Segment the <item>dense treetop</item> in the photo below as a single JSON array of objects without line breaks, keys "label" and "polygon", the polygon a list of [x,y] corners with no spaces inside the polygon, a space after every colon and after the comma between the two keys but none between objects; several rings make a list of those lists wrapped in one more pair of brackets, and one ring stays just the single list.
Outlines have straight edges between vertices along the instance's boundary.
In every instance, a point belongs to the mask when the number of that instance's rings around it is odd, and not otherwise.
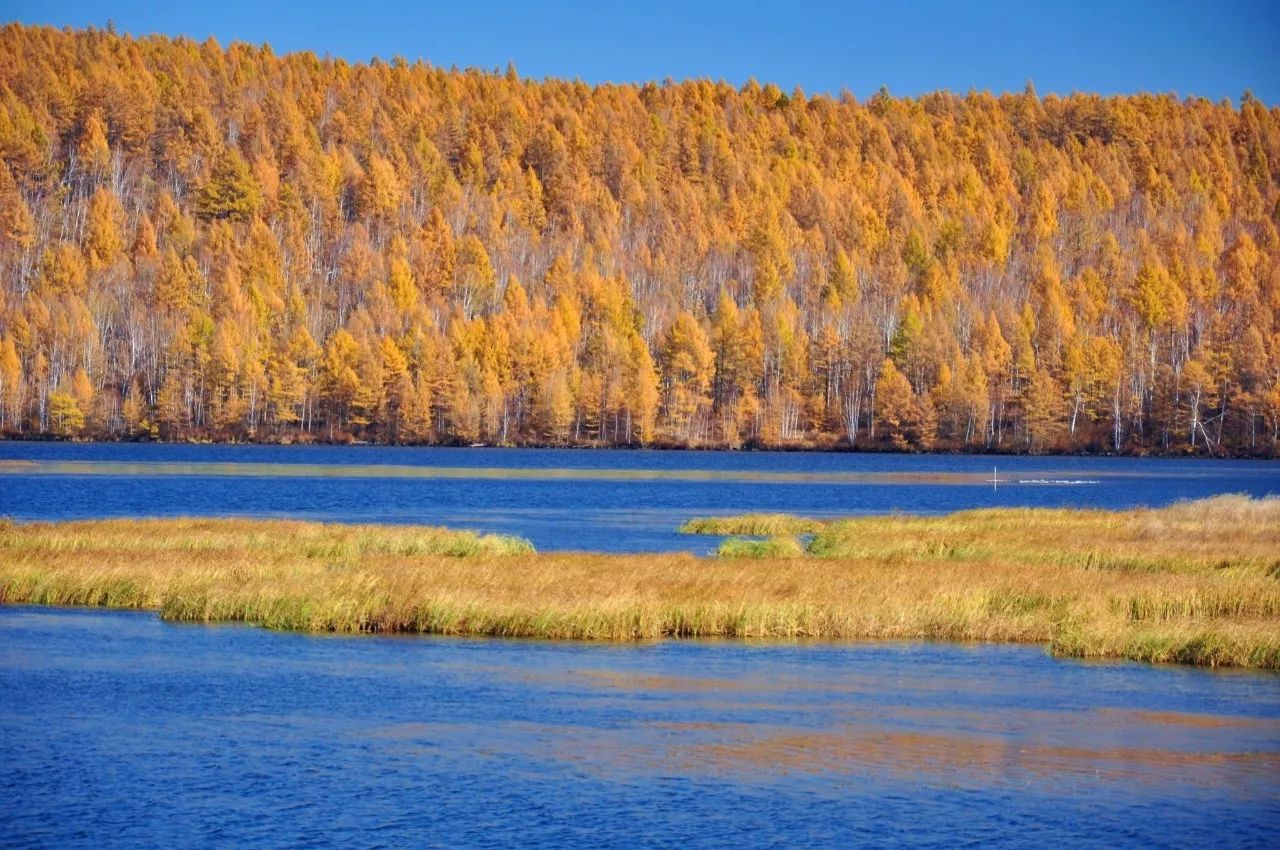
[{"label": "dense treetop", "polygon": [[740,88],[707,80],[602,86],[391,61],[361,65],[253,46],[6,25],[0,40],[0,431],[23,434],[515,443],[850,445],[865,447],[1276,453],[1280,424],[1280,113],[1246,94],[1238,106],[1195,99],[941,92],[915,99],[811,96],[751,82]]}]

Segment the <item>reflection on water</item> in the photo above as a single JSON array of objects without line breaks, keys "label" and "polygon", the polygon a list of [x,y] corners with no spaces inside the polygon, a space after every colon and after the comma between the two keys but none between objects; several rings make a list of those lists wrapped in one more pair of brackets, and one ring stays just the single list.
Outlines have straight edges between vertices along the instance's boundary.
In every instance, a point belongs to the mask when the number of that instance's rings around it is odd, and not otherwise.
[{"label": "reflection on water", "polygon": [[135,478],[180,476],[191,477],[414,479],[534,480],[545,481],[721,482],[779,484],[900,484],[935,485],[1016,484],[1020,483],[1077,485],[1099,483],[1095,481],[1058,479],[993,479],[993,472],[908,472],[904,471],[850,472],[765,471],[748,469],[681,469],[546,467],[465,467],[424,465],[278,463],[65,461],[0,460],[0,474],[82,476],[110,476]]},{"label": "reflection on water", "polygon": [[770,453],[119,444],[0,443],[0,517],[39,520],[124,516],[245,515],[351,522],[420,523],[527,536],[540,550],[658,551],[715,549],[718,540],[678,535],[674,530],[690,517],[751,511],[780,512],[822,517],[891,512],[936,513],[979,507],[1021,506],[1126,508],[1237,491],[1259,496],[1280,491],[1280,463],[1248,461]]},{"label": "reflection on water", "polygon": [[1280,676],[1052,660],[1035,648],[897,643],[843,645],[682,642],[619,646],[425,638],[325,638],[232,627],[171,626],[145,614],[0,608],[0,834],[16,844],[87,845],[378,843],[393,846],[519,843],[523,846],[723,846],[1000,843],[1058,846],[1261,846],[1280,824]]}]

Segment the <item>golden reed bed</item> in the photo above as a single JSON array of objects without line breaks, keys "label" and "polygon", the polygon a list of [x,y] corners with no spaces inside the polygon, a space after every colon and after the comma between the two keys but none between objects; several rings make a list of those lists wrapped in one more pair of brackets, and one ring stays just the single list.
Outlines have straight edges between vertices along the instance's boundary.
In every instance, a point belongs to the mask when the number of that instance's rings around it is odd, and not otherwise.
[{"label": "golden reed bed", "polygon": [[[231,519],[124,520],[0,525],[0,602],[152,609],[175,621],[235,621],[302,631],[399,632],[622,641],[683,637],[864,639],[893,638],[1045,643],[1053,654],[1280,669],[1280,500],[1229,496],[1157,510],[1121,512],[1054,510],[981,510],[931,518],[891,516],[822,523],[770,521],[770,527],[804,531],[814,536],[736,550],[767,557],[698,558],[688,554],[611,555],[576,553],[535,554],[522,540],[438,529]],[[758,517],[715,521],[718,533],[764,528]]]}]

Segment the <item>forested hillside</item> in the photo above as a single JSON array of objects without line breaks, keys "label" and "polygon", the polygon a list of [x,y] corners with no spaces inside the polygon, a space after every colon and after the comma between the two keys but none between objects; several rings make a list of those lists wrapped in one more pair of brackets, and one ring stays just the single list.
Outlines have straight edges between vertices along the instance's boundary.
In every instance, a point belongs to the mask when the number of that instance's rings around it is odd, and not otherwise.
[{"label": "forested hillside", "polygon": [[906,100],[883,92],[865,101],[703,81],[598,86],[393,61],[360,65],[252,46],[7,25],[0,40],[0,433],[78,436],[524,444],[855,446],[865,448],[1277,453],[1280,412],[1280,113],[1245,95],[1240,105],[1161,96],[935,94]]}]

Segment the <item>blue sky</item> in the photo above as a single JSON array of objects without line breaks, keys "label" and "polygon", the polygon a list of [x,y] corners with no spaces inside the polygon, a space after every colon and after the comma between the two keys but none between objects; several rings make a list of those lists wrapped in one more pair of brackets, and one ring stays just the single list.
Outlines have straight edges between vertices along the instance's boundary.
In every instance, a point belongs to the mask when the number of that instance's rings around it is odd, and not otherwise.
[{"label": "blue sky", "polygon": [[502,3],[394,3],[383,0],[274,2],[183,2],[7,0],[0,17],[31,23],[101,27],[111,18],[121,32],[154,33],[269,43],[279,52],[307,50],[357,61],[397,55],[445,66],[496,68],[513,60],[523,76],[580,78],[593,83],[710,77],[739,84],[749,77],[813,93],[847,90],[864,99],[883,85],[895,94],[911,95],[935,89],[1017,91],[1031,79],[1039,92],[1169,92],[1235,99],[1247,88],[1267,104],[1280,104],[1280,0],[1219,0],[1008,2],[791,2],[736,0],[621,2]]}]

